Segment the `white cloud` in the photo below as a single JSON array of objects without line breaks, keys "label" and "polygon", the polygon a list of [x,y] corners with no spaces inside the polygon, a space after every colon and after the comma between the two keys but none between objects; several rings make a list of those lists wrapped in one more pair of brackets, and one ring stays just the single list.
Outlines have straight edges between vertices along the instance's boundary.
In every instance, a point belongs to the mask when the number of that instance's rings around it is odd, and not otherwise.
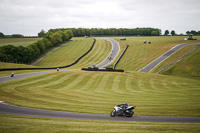
[{"label": "white cloud", "polygon": [[159,28],[163,30],[174,30],[178,33],[184,33],[188,30],[200,30],[199,15],[200,17],[200,1],[198,0],[154,0],[103,0],[99,1],[93,0],[75,0],[71,1],[65,0],[36,0],[32,1],[26,0],[0,0],[0,30],[5,34],[12,34],[17,33],[27,35],[36,35],[41,29],[48,30],[51,28],[63,28],[72,27],[79,28],[77,27],[92,28],[92,27],[99,28],[127,28],[146,27],[150,27]]}]

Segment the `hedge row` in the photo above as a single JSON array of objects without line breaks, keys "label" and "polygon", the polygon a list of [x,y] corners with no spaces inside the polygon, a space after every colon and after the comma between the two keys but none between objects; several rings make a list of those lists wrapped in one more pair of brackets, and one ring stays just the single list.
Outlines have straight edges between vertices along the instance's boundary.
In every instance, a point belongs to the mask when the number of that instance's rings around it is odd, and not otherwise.
[{"label": "hedge row", "polygon": [[90,49],[84,54],[80,57],[74,62],[70,64],[63,66],[52,67],[38,68],[8,68],[0,69],[0,71],[16,70],[37,70],[42,69],[43,70],[52,69],[56,69],[57,71],[57,68],[66,68],[72,66],[76,64],[85,56],[92,50],[95,44],[96,40],[95,38],[94,41]]},{"label": "hedge row", "polygon": [[53,31],[47,32],[47,33],[43,39],[33,43],[25,47],[23,46],[19,46],[7,45],[0,47],[0,61],[9,62],[18,62],[29,63],[33,61],[44,53],[49,49],[54,46],[56,46],[62,43],[67,41],[73,37],[73,32],[70,30],[63,30],[65,31],[58,30],[60,31],[52,32]]}]

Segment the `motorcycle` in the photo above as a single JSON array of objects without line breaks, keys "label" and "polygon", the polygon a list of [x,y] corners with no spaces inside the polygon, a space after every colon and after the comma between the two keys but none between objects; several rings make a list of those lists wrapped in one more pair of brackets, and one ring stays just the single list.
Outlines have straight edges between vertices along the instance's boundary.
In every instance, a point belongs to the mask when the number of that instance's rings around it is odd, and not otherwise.
[{"label": "motorcycle", "polygon": [[127,104],[119,104],[121,105],[116,105],[114,108],[114,109],[110,114],[111,117],[120,116],[132,117],[134,113],[132,110],[135,109],[135,106],[131,106]]}]

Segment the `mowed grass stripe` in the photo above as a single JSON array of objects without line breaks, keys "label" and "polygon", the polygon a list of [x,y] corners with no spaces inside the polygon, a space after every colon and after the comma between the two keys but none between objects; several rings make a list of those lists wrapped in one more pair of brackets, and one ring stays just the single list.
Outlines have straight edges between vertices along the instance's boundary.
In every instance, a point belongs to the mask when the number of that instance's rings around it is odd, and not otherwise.
[{"label": "mowed grass stripe", "polygon": [[18,45],[27,46],[30,44],[42,39],[43,38],[0,38],[0,46],[9,45],[20,46]]},{"label": "mowed grass stripe", "polygon": [[92,45],[94,40],[91,38],[75,38],[75,41],[68,44],[54,51],[49,54],[42,60],[36,64],[36,66],[47,67],[63,66],[66,65],[73,63],[75,61],[85,53],[89,50]]},{"label": "mowed grass stripe", "polygon": [[89,64],[87,63],[93,61],[94,58],[98,59],[98,57],[103,53],[101,52],[102,48],[101,41],[98,39],[96,39],[96,41],[95,45],[92,50],[92,55],[91,52],[87,60],[86,61],[81,63],[81,65],[84,65],[82,66],[87,65]]},{"label": "mowed grass stripe", "polygon": [[[120,44],[121,45],[129,44],[129,47],[121,60],[117,66],[117,69],[125,69],[125,71],[137,71],[139,70],[158,57],[163,54],[174,46],[179,45],[177,44],[183,43],[198,42],[198,40],[194,41],[185,41],[184,39],[185,37],[184,36],[180,36],[172,37],[171,36],[167,37],[159,36],[161,37],[128,37],[127,36],[126,41],[122,41],[118,40],[121,38],[117,37],[113,37],[113,39],[117,40]],[[149,41],[152,43],[150,44],[143,44],[144,40]]]},{"label": "mowed grass stripe", "polygon": [[[28,131],[28,132],[32,133],[39,132],[37,133],[48,132],[60,132],[75,133],[79,132],[80,133],[84,133],[88,132],[93,133],[112,133],[119,132],[132,133],[134,130],[134,133],[147,133],[151,132],[158,133],[168,132],[185,133],[198,133],[200,128],[199,129],[200,124],[198,123],[168,123],[140,122],[132,122],[110,121],[104,121],[78,120],[66,119],[48,118],[30,117],[24,116],[4,115],[0,115],[1,119],[0,120],[0,129],[4,132],[9,133],[18,132],[23,133]],[[119,128],[119,127],[123,127],[124,128]]]},{"label": "mowed grass stripe", "polygon": [[111,51],[112,47],[111,43],[104,39],[96,38],[95,37],[96,41],[96,42],[91,52],[84,57],[84,58],[79,61],[79,63],[69,68],[76,68],[91,67],[92,65],[96,65],[100,63],[101,62],[106,59],[106,58],[109,54]]},{"label": "mowed grass stripe", "polygon": [[127,73],[94,72],[78,71],[64,72],[60,71],[52,74],[45,74],[47,78],[45,84],[36,78],[30,77],[23,81],[25,82],[29,82],[30,86],[26,84],[20,88],[20,84],[11,84],[19,82],[18,80],[0,84],[0,94],[1,100],[9,102],[12,104],[17,105],[38,108],[49,109],[73,112],[94,113],[109,114],[115,105],[122,103],[126,103],[137,106],[134,112],[138,115],[185,116],[200,116],[199,112],[200,108],[199,103],[200,97],[199,88],[200,84],[197,80],[181,78],[173,78],[168,76],[153,74],[146,74],[135,72]]}]

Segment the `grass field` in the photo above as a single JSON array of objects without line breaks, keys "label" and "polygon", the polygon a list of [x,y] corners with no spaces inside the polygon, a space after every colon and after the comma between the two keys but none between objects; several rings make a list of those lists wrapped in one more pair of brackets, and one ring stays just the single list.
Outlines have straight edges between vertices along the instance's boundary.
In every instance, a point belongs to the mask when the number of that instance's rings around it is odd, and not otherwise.
[{"label": "grass field", "polygon": [[[94,39],[92,38],[75,38],[75,41],[64,46],[46,56],[43,60],[36,64],[36,66],[45,67],[63,66],[66,65],[70,64],[74,62],[85,53],[89,50],[93,43]],[[73,65],[73,68],[79,68],[89,66],[100,63],[102,61],[106,58],[111,50],[111,44],[107,41],[103,39],[99,39],[97,38],[95,45],[92,51],[78,63],[79,64],[74,67]]]},{"label": "grass field", "polygon": [[196,46],[197,45],[191,45],[184,47],[176,52],[161,63],[153,69],[152,70],[151,72],[154,73],[158,72],[160,70],[166,66],[170,64],[186,54],[186,53]]},{"label": "grass field", "polygon": [[[116,39],[122,45],[130,44],[129,45],[129,49],[128,47],[127,51],[117,66],[118,70],[120,68],[125,69],[125,71],[137,71],[139,70],[161,55],[170,49],[174,46],[181,43],[198,42],[199,42],[199,40],[193,41],[188,41],[190,40],[185,41],[184,38],[186,37],[182,36],[161,36],[157,37],[127,37],[127,40],[125,41],[120,41],[120,39],[119,37],[113,38]],[[152,43],[150,44],[143,44],[144,40],[149,41]]]},{"label": "grass field", "polygon": [[75,68],[77,69],[85,67],[91,67],[92,65],[96,65],[105,60],[110,53],[112,48],[112,46],[110,42],[104,39],[96,38],[95,37],[96,41],[95,46],[93,48],[91,52],[82,59],[75,65],[69,68],[70,69]]},{"label": "grass field", "polygon": [[[116,36],[115,39],[120,42],[121,52],[128,43],[130,46],[117,67],[119,69],[125,69],[126,73],[98,72],[76,71],[62,72],[58,72],[40,75],[23,79],[0,83],[0,100],[8,102],[15,105],[38,108],[74,112],[87,113],[108,114],[112,111],[114,106],[121,103],[127,103],[136,106],[135,115],[166,116],[183,116],[200,117],[200,85],[199,78],[190,78],[195,75],[199,75],[199,47],[189,54],[179,62],[165,71],[164,73],[169,75],[153,74],[159,69],[167,64],[183,55],[194,46],[186,46],[162,63],[150,73],[141,73],[137,71],[156,58],[167,51],[172,47],[180,43],[191,42],[189,41],[184,41],[183,37],[127,37],[127,41],[121,41]],[[121,122],[105,121],[68,120],[62,119],[54,119],[30,117],[25,117],[6,115],[0,115],[0,132],[76,132],[152,132],[161,132],[165,133],[172,132],[200,132],[199,124],[162,123]],[[111,44],[105,40],[97,38],[97,42],[93,50],[76,65],[67,69],[86,67],[93,65],[104,60],[111,50]],[[78,53],[88,46],[92,44],[92,39],[77,38],[81,43],[73,42],[77,47],[68,46],[60,49],[61,51],[57,53],[52,53],[51,57],[60,54],[63,49],[63,53],[54,59],[57,60],[64,57],[72,61],[80,55],[71,53],[67,56],[64,51],[70,50],[74,49]],[[44,66],[50,62],[43,60],[40,66]],[[153,42],[151,44],[143,44],[144,40]],[[0,72],[1,76],[8,72]],[[26,72],[24,71],[17,71],[20,73]],[[78,44],[81,44],[85,47],[82,47]],[[186,68],[188,72],[185,73]]]},{"label": "grass field", "polygon": [[128,102],[126,103],[137,106],[135,110],[136,115],[175,116],[200,116],[200,90],[199,88],[200,84],[199,80],[181,78],[154,74],[150,74],[134,72],[125,74],[123,73],[107,73],[99,72],[101,73],[82,71],[72,71],[70,72],[59,72],[36,76],[28,78],[2,83],[0,83],[0,96],[2,101],[6,101],[12,104],[17,105],[38,108],[49,109],[73,112],[90,113],[109,114],[110,112],[116,104]]},{"label": "grass field", "polygon": [[3,132],[10,133],[16,132],[21,133],[36,133],[34,132],[41,133],[83,133],[87,132],[94,133],[103,133],[101,132],[110,133],[122,132],[129,133],[151,133],[149,132],[158,133],[170,133],[174,132],[179,133],[199,133],[200,129],[200,124],[169,123],[152,123],[130,122],[125,122],[103,121],[99,121],[79,120],[57,119],[30,117],[13,116],[5,115],[0,115],[0,132],[5,133]]},{"label": "grass field", "polygon": [[36,66],[22,64],[8,63],[0,62],[0,68],[33,68]]},{"label": "grass field", "polygon": [[[78,58],[86,52],[91,46],[93,42],[93,39],[91,38],[86,38],[88,39],[82,38],[75,38],[76,41],[68,44],[65,46],[51,53],[44,59],[35,66],[19,64],[9,63],[0,63],[0,68],[20,68],[25,67],[23,68],[30,67],[41,67],[56,66],[67,65],[72,63]],[[110,42],[104,39],[95,38],[97,39],[92,51],[78,62],[79,63],[75,65],[65,69],[79,69],[83,67],[89,67],[93,65],[95,65],[106,59],[106,58],[110,52],[112,47]],[[1,71],[0,74],[0,76],[10,76],[10,75],[13,71]],[[32,72],[32,71],[25,70],[22,70],[18,71],[14,71],[17,74]],[[33,70],[34,73],[37,70]],[[62,61],[65,60],[65,62]]]},{"label": "grass field", "polygon": [[199,46],[190,53],[186,56],[180,61],[170,67],[163,72],[162,73],[162,74],[178,76],[183,77],[187,77],[200,78],[200,46]]},{"label": "grass field", "polygon": [[9,45],[20,46],[18,45],[26,46],[32,43],[38,41],[36,40],[40,40],[43,38],[1,38],[0,41],[0,46]]}]

